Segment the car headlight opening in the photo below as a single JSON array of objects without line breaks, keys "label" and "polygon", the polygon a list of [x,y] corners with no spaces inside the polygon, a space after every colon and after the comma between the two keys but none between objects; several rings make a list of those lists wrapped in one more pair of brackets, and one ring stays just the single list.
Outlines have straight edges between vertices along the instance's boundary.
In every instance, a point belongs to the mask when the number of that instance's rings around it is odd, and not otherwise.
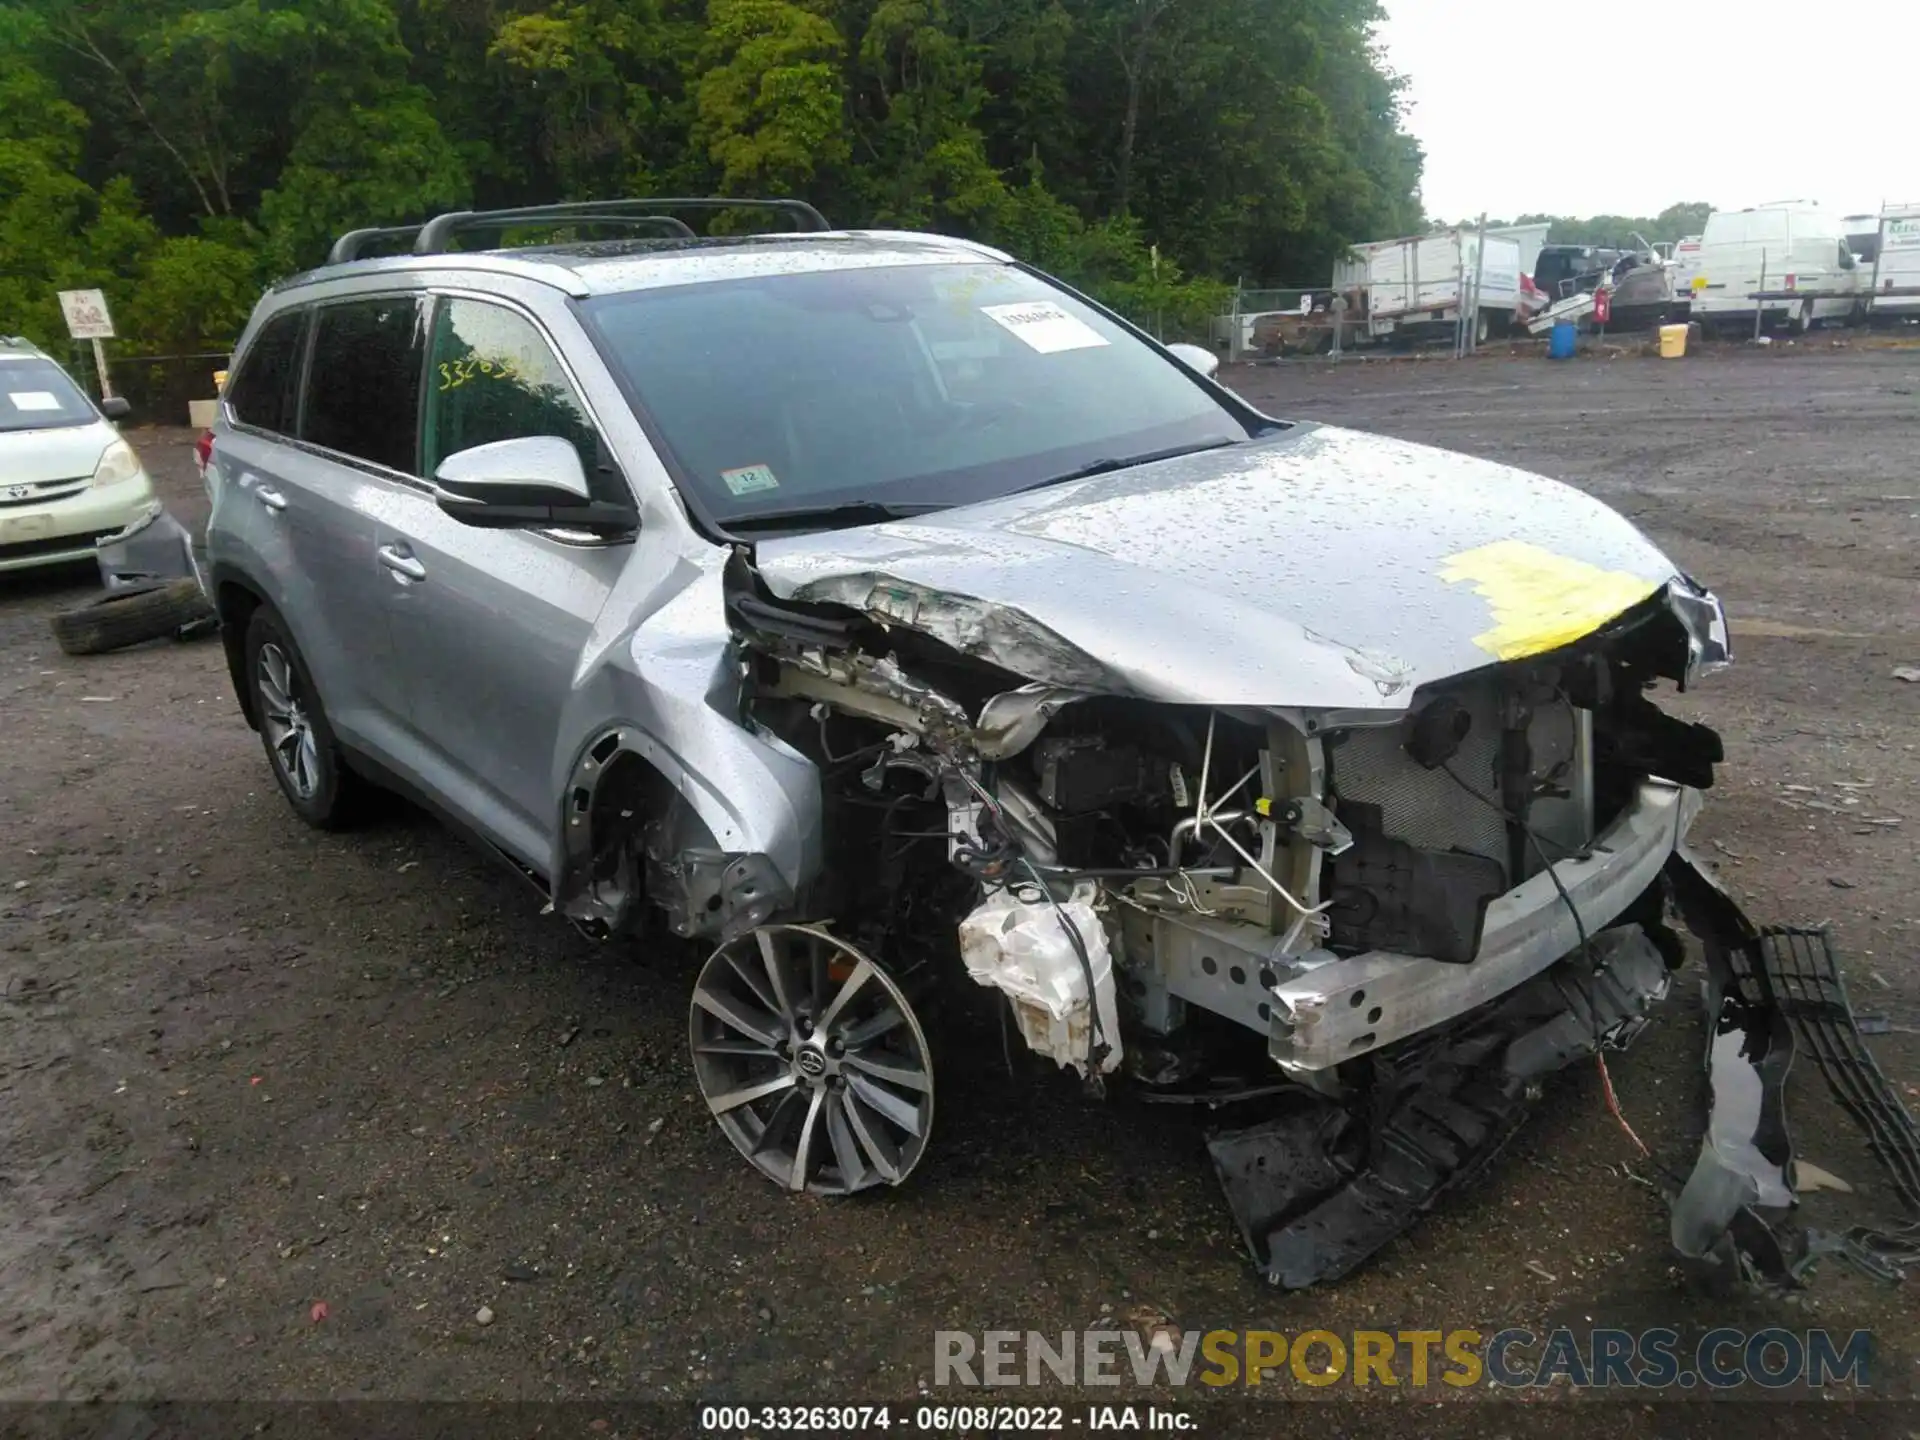
[{"label": "car headlight opening", "polygon": [[141,464],[133,448],[124,440],[115,440],[105,448],[96,466],[91,482],[94,487],[110,486],[134,479],[142,473]]}]

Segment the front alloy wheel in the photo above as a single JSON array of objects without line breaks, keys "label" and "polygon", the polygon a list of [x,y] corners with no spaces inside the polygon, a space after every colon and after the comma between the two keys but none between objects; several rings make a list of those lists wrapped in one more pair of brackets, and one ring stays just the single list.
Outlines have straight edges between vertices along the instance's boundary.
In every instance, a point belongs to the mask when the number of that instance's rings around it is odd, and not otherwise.
[{"label": "front alloy wheel", "polygon": [[724,1133],[759,1171],[789,1190],[838,1195],[906,1180],[925,1149],[933,1118],[934,1076],[925,1034],[903,991],[877,964],[829,932],[812,926],[770,924],[721,946],[705,964],[695,986],[690,1022],[694,1069],[702,1094]]}]

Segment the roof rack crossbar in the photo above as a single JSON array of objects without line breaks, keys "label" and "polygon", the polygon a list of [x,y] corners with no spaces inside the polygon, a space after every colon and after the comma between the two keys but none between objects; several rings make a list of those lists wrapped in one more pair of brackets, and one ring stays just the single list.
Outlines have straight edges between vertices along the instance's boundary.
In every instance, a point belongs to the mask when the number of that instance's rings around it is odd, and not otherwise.
[{"label": "roof rack crossbar", "polygon": [[589,210],[558,217],[543,213],[523,212],[486,212],[455,227],[462,232],[473,230],[504,230],[517,225],[538,225],[542,223],[589,224],[609,224],[631,227],[656,226],[675,239],[697,238],[691,227],[673,215],[627,214],[606,211],[602,206]]},{"label": "roof rack crossbar", "polygon": [[399,226],[358,228],[344,233],[334,242],[327,259],[328,264],[344,263],[359,258],[366,245],[381,239],[412,240],[422,228],[421,224]]},{"label": "roof rack crossbar", "polygon": [[[674,197],[578,202],[490,211],[458,211],[440,215],[419,228],[413,247],[414,254],[423,255],[445,252],[453,235],[463,229],[488,228],[545,220],[587,219],[610,220],[642,211],[660,212],[675,209],[723,210],[736,208],[773,210],[789,216],[801,231],[825,231],[831,228],[818,210],[807,202],[795,199],[744,199],[710,196],[706,197]],[[692,230],[676,221],[690,235]]]}]

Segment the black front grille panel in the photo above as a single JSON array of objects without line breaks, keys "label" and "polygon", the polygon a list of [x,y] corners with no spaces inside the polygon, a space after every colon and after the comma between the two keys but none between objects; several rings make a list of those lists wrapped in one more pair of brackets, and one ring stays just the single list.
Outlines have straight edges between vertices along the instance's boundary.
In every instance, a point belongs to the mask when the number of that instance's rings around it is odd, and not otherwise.
[{"label": "black front grille panel", "polygon": [[0,561],[43,555],[54,555],[69,551],[78,551],[91,548],[99,538],[116,532],[111,529],[42,538],[23,542],[0,544]]}]

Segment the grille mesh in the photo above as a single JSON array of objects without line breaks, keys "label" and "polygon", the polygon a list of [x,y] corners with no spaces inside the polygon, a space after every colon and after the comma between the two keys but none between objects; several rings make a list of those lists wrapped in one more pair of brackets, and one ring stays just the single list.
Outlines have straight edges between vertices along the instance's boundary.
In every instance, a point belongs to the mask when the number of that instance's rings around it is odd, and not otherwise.
[{"label": "grille mesh", "polygon": [[[1410,758],[1402,747],[1406,732],[1402,725],[1350,730],[1342,743],[1330,748],[1331,786],[1341,800],[1380,806],[1384,833],[1426,850],[1467,852],[1507,864],[1508,856],[1507,823],[1493,805],[1476,802],[1443,769],[1426,770]],[[1490,686],[1455,693],[1472,718],[1472,727],[1447,767],[1472,790],[1497,804],[1499,788],[1500,723],[1497,701]]]}]

